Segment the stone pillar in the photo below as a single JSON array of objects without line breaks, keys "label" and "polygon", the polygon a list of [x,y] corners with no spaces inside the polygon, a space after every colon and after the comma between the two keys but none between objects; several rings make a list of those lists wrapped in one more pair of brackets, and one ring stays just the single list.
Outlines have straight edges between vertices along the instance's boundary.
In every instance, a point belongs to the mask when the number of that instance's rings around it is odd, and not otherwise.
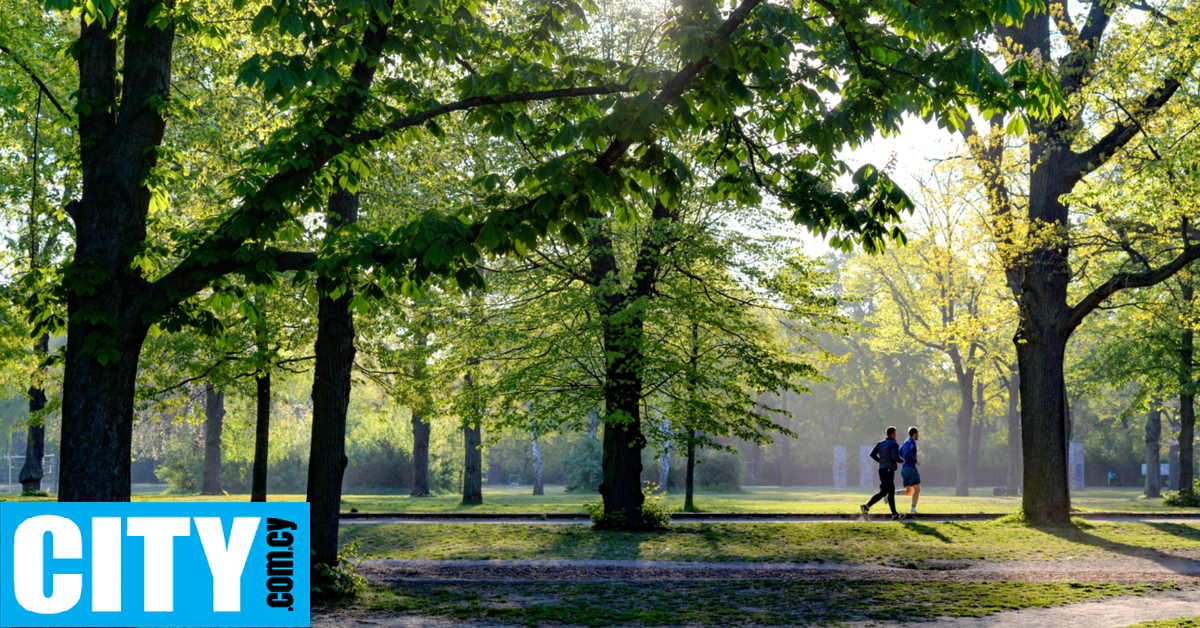
[{"label": "stone pillar", "polygon": [[1075,491],[1082,491],[1085,487],[1084,462],[1084,443],[1080,441],[1070,441],[1069,446],[1069,489]]},{"label": "stone pillar", "polygon": [[833,451],[833,486],[836,488],[845,488],[847,482],[846,453],[846,446],[834,446]]},{"label": "stone pillar", "polygon": [[875,470],[877,466],[876,462],[869,456],[874,446],[862,445],[860,448],[860,478],[859,487],[864,488],[872,488],[875,484]]}]

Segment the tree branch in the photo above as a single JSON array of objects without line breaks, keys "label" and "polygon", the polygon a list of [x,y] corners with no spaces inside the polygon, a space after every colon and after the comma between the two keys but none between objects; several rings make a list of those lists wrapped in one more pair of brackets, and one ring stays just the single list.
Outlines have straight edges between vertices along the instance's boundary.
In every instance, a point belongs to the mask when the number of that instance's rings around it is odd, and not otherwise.
[{"label": "tree branch", "polygon": [[[1140,131],[1140,125],[1132,116],[1129,122],[1122,122],[1117,124],[1090,148],[1080,153],[1074,153],[1071,167],[1076,172],[1076,176],[1081,177],[1103,165],[1121,148],[1133,139]],[[1173,77],[1166,80],[1161,87],[1143,99],[1137,111],[1154,113],[1162,108],[1173,96],[1182,84],[1177,78]]]},{"label": "tree branch", "polygon": [[1073,332],[1088,314],[1099,307],[1106,299],[1117,292],[1128,288],[1149,287],[1165,281],[1193,261],[1200,258],[1200,244],[1194,244],[1184,248],[1182,252],[1169,262],[1157,268],[1138,273],[1125,272],[1116,274],[1103,284],[1095,288],[1075,305],[1071,309],[1067,325],[1067,333]]},{"label": "tree branch", "polygon": [[62,116],[71,117],[65,110],[48,87],[36,73],[21,60],[19,56],[6,46],[0,44],[0,50],[12,57],[15,63],[25,71],[39,88],[49,99]]}]

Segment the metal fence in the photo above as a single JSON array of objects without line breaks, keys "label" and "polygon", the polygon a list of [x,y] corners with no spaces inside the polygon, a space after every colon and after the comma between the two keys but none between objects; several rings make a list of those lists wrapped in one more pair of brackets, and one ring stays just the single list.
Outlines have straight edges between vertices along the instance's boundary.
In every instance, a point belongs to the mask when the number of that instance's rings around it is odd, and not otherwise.
[{"label": "metal fence", "polygon": [[[22,489],[19,479],[20,471],[24,463],[25,456],[0,456],[0,493],[20,493]],[[46,454],[43,459],[43,468],[42,489],[57,494],[58,484],[58,467],[56,454]]]}]

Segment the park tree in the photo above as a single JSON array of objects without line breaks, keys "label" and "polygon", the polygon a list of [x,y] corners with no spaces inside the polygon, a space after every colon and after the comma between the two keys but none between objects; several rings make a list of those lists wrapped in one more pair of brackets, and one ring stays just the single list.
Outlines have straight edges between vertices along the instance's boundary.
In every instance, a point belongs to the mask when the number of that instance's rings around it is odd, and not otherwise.
[{"label": "park tree", "polygon": [[[1017,301],[1020,317],[1015,339],[1019,366],[1025,490],[1022,507],[1033,522],[1066,524],[1070,515],[1067,461],[1068,402],[1063,367],[1068,340],[1088,316],[1119,291],[1161,283],[1200,255],[1188,232],[1186,212],[1178,215],[1175,240],[1152,239],[1157,248],[1147,253],[1144,230],[1124,220],[1076,220],[1083,208],[1072,197],[1086,187],[1111,183],[1112,173],[1140,171],[1137,155],[1158,152],[1168,163],[1179,156],[1155,149],[1156,139],[1175,125],[1178,100],[1195,90],[1197,12],[1192,2],[1112,2],[1096,0],[1079,8],[1054,0],[1015,24],[997,23],[994,32],[1000,65],[1023,59],[1052,70],[1052,88],[1060,93],[1065,107],[1054,116],[1021,120],[982,107],[982,125],[967,118],[961,130],[985,184],[998,243],[1004,252],[1007,283]],[[1102,251],[1125,253],[1126,248],[1137,252],[1102,276],[1087,260]],[[1027,144],[1010,146],[1004,132],[1028,124]],[[1161,223],[1164,211],[1139,214],[1133,223]],[[1112,205],[1104,212],[1113,218],[1133,218]],[[1009,163],[1021,163],[1017,173],[1010,175]],[[1095,239],[1090,228],[1095,228],[1107,236]]]},{"label": "park tree", "polygon": [[[636,198],[658,213],[672,211],[678,162],[661,143],[664,137],[704,134],[725,174],[715,193],[756,203],[762,193],[780,198],[798,223],[834,235],[838,244],[877,250],[891,237],[906,200],[892,182],[871,167],[859,171],[850,190],[832,191],[827,183],[847,171],[833,150],[897,126],[901,112],[961,110],[963,86],[999,106],[1037,104],[996,72],[979,73],[980,57],[959,45],[989,22],[1021,19],[1027,5],[987,1],[944,3],[915,12],[889,2],[849,7],[820,2],[798,7],[745,0],[727,12],[710,2],[673,8],[648,46],[662,47],[674,61],[665,68],[590,60],[562,52],[559,40],[587,30],[587,11],[580,5],[536,2],[515,7],[474,3],[339,2],[317,7],[289,0],[211,5],[144,0],[50,1],[50,8],[79,16],[79,30],[70,47],[78,69],[77,83],[67,85],[80,145],[80,196],[65,205],[75,230],[74,253],[51,290],[35,290],[36,334],[66,331],[61,499],[67,501],[128,500],[130,443],[138,359],[151,325],[174,332],[187,322],[201,291],[233,274],[252,285],[274,284],[280,273],[303,269],[319,294],[313,441],[310,487],[315,562],[333,564],[353,335],[349,307],[357,295],[377,298],[438,276],[454,277],[460,288],[484,287],[475,267],[481,256],[527,251],[551,231],[580,242],[588,224]],[[422,217],[385,233],[368,234],[354,227],[367,153],[383,145],[439,136],[438,118],[458,113],[493,136],[519,142],[517,132],[554,157],[511,177],[483,177],[488,202]],[[204,218],[185,229],[166,229],[152,219],[184,179],[173,168],[197,143],[177,123],[208,91],[232,87],[287,112],[265,144],[238,144],[240,169],[223,184],[206,181],[217,197]],[[616,466],[605,508],[630,511],[642,499],[621,444],[639,440],[637,405],[616,387],[608,411]],[[226,62],[205,62],[216,78],[191,95],[177,87],[190,62],[219,47]],[[307,216],[327,215],[324,241],[312,241]],[[598,240],[590,245],[598,270],[613,260]],[[1029,76],[1033,66],[1019,59],[1006,73]],[[612,372],[626,370],[617,351]]]},{"label": "park tree", "polygon": [[195,404],[205,410],[205,455],[201,493],[221,494],[221,445],[226,399],[232,396],[255,398],[254,459],[251,486],[251,501],[265,501],[272,401],[270,381],[276,371],[298,375],[311,365],[312,324],[305,314],[309,306],[293,285],[282,284],[278,289],[259,289],[246,300],[240,298],[246,287],[230,283],[202,293],[203,309],[196,312],[191,327],[170,335],[154,327],[144,348],[137,389],[140,415],[186,417],[190,413],[180,405]]},{"label": "park tree", "polygon": [[935,361],[944,361],[958,391],[956,496],[967,496],[975,478],[984,418],[984,394],[993,358],[1003,359],[1008,351],[995,341],[1011,316],[1011,299],[1000,293],[1003,286],[1003,272],[989,253],[989,234],[981,228],[976,194],[969,178],[960,178],[950,163],[935,168],[928,179],[918,183],[916,216],[906,224],[907,246],[892,249],[879,256],[857,256],[847,270],[850,296],[874,301],[872,343],[885,352],[900,353],[933,352]]}]

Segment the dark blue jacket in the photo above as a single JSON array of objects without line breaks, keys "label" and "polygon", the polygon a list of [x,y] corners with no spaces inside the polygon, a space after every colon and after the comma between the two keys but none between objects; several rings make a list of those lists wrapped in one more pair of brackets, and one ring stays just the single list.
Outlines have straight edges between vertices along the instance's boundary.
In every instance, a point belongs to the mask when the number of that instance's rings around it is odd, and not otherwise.
[{"label": "dark blue jacket", "polygon": [[879,463],[879,468],[894,470],[897,468],[898,464],[904,461],[900,454],[899,446],[894,438],[889,437],[877,443],[870,453],[870,457]]},{"label": "dark blue jacket", "polygon": [[900,448],[900,452],[903,459],[903,467],[915,467],[918,461],[917,454],[917,442],[910,437]]}]

